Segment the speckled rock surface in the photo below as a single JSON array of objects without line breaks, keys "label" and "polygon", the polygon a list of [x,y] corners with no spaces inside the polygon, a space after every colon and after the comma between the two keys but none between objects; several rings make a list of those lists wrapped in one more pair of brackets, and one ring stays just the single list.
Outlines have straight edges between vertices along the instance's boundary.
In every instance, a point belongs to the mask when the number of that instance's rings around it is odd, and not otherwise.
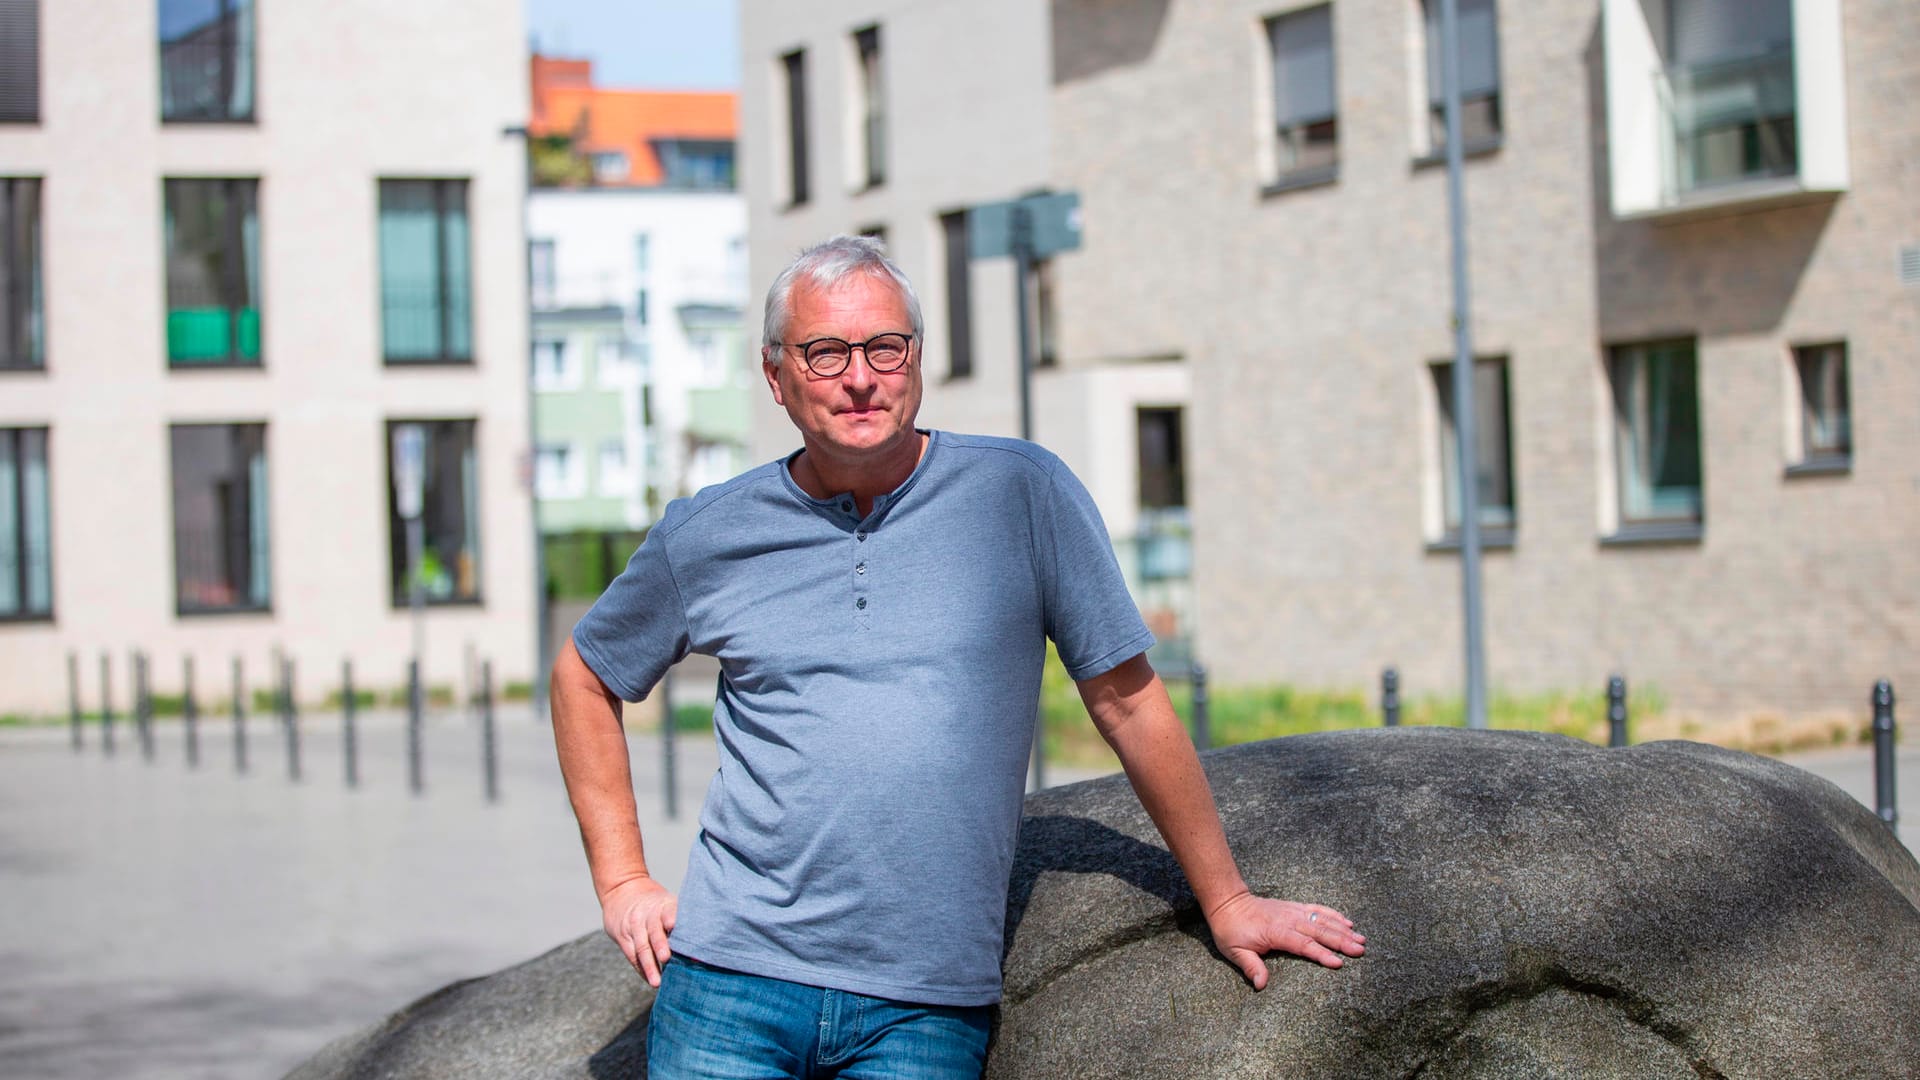
[{"label": "speckled rock surface", "polygon": [[[1259,994],[1212,952],[1185,883],[1123,779],[1115,777],[1030,797],[1009,899],[1005,997],[988,1077],[1540,1078],[1545,1077],[1920,1077],[1920,865],[1870,813],[1825,781],[1770,760],[1683,742],[1608,751],[1554,736],[1398,728],[1301,736],[1209,753],[1204,759],[1235,851],[1255,890],[1342,908],[1369,937],[1369,954],[1340,971],[1274,958],[1269,988]],[[490,978],[458,985],[413,1005],[378,1028],[327,1047],[296,1078],[641,1076],[648,989],[597,934]]]}]

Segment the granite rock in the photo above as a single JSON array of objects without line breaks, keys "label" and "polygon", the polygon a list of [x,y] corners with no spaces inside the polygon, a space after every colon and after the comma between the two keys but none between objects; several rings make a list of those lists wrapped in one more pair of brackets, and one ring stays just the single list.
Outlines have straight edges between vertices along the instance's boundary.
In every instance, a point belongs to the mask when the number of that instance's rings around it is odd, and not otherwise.
[{"label": "granite rock", "polygon": [[[1123,778],[1112,777],[1029,797],[1010,890],[1004,1000],[987,1069],[988,1077],[1503,1078],[1920,1077],[1920,867],[1878,819],[1828,782],[1772,760],[1680,741],[1610,751],[1553,735],[1405,728],[1296,736],[1202,755],[1233,847],[1255,890],[1343,909],[1369,937],[1369,954],[1336,971],[1291,958],[1271,958],[1269,988],[1258,993],[1212,950],[1190,891]],[[393,1077],[623,1077],[644,1075],[644,1030],[652,993],[598,933],[485,979],[456,984],[325,1050],[293,1075],[300,1080]]]}]

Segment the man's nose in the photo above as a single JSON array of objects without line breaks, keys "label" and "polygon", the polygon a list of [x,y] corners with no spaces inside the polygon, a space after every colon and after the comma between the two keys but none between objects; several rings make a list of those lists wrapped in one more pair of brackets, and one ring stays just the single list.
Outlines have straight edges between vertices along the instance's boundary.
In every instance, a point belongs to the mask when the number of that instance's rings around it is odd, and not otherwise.
[{"label": "man's nose", "polygon": [[841,380],[852,389],[862,389],[873,386],[877,381],[877,374],[870,366],[865,348],[861,346],[854,346],[847,367],[841,374]]}]

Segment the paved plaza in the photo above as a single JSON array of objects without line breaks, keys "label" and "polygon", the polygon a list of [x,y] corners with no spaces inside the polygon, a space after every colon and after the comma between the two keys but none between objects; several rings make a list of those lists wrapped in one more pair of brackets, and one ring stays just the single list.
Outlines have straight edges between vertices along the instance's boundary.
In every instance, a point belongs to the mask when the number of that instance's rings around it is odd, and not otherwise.
[{"label": "paved plaza", "polygon": [[[324,1044],[450,982],[491,972],[598,928],[599,918],[547,730],[520,704],[499,714],[500,802],[489,805],[483,796],[479,725],[465,714],[435,714],[424,730],[425,794],[408,792],[404,717],[388,711],[361,717],[360,787],[346,789],[338,714],[302,717],[301,780],[292,782],[279,723],[259,716],[249,723],[249,771],[236,773],[231,724],[203,721],[200,766],[188,768],[180,721],[159,722],[151,763],[124,721],[108,758],[92,725],[78,754],[64,728],[0,728],[0,1075],[11,1078],[255,1078],[281,1075]],[[635,735],[635,786],[650,864],[668,885],[677,886],[715,754],[711,737],[678,738],[679,820],[664,818],[659,738]],[[1871,750],[1850,747],[1791,759],[1872,803]],[[1920,747],[1901,757],[1901,790],[1920,806]],[[1048,779],[1064,783],[1090,774],[1054,767]]]}]

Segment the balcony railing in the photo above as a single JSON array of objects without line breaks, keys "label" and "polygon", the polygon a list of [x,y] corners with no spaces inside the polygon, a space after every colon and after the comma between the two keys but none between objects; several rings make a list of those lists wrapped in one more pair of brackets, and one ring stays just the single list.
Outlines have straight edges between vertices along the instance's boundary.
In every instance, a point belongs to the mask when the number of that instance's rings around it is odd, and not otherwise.
[{"label": "balcony railing", "polygon": [[1747,182],[1792,177],[1799,171],[1793,48],[1782,44],[1764,53],[1669,68],[1654,75],[1663,129],[1663,182],[1665,201],[1672,205],[1706,189]]}]

